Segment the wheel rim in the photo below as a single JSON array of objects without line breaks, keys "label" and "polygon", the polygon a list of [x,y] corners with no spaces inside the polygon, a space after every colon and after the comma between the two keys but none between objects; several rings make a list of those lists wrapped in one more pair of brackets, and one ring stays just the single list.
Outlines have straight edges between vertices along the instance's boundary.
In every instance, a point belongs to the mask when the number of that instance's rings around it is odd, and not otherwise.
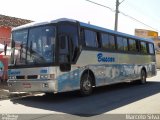
[{"label": "wheel rim", "polygon": [[84,91],[90,91],[91,87],[91,83],[89,79],[87,79],[83,82],[83,86],[82,84]]}]

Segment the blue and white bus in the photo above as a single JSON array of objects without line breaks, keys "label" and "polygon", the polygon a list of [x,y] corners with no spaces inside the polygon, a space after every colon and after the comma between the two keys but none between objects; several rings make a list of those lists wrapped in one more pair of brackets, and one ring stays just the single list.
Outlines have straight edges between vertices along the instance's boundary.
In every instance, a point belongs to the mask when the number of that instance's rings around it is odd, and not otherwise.
[{"label": "blue and white bus", "polygon": [[9,66],[8,75],[9,75],[8,84],[11,92],[34,92],[55,93],[71,91],[76,90],[80,90],[82,95],[88,95],[92,93],[93,87],[97,87],[112,84],[129,81],[139,80],[139,82],[143,84],[146,83],[146,78],[151,77],[156,75],[156,66],[154,44],[151,39],[147,39],[141,38],[123,33],[117,32],[111,30],[88,24],[74,20],[63,18],[60,19],[38,23],[32,23],[18,27],[14,28],[12,31],[11,57]]}]

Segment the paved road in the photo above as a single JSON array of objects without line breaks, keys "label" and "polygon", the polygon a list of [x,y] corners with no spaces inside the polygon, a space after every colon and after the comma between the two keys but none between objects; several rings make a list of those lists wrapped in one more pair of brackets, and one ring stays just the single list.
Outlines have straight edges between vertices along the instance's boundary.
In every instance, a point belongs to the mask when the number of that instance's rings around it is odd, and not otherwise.
[{"label": "paved road", "polygon": [[[46,96],[42,94],[41,95],[33,96],[26,97],[13,100],[6,100],[0,101],[0,113],[17,114],[38,114],[32,116],[24,117],[26,120],[35,118],[39,120],[51,119],[52,118],[57,118],[57,116],[62,120],[66,118],[73,119],[78,119],[85,118],[87,115],[87,118],[97,119],[105,114],[127,114],[134,113],[143,114],[141,113],[148,114],[160,114],[160,71],[158,71],[158,75],[155,77],[147,79],[148,83],[144,85],[140,85],[136,83],[125,83],[114,85],[104,87],[96,88],[93,95],[86,97],[80,97],[77,92],[75,92],[59,94],[52,96]],[[63,114],[64,115],[59,115],[59,114]],[[106,115],[104,118],[106,119]],[[122,116],[123,120],[124,116]],[[55,115],[50,115],[53,114]]]}]

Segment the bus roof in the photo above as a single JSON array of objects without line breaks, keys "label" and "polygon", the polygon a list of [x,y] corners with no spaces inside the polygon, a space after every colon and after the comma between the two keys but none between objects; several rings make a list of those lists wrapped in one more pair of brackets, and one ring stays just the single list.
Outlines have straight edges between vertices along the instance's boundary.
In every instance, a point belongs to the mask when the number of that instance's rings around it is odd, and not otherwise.
[{"label": "bus roof", "polygon": [[152,42],[153,44],[153,40],[148,38],[143,38],[135,36],[120,32],[117,32],[113,30],[108,29],[101,27],[100,27],[93,25],[81,22],[76,20],[65,18],[59,18],[61,19],[51,20],[40,22],[34,22],[20,26],[12,29],[14,32],[14,30],[18,30],[27,28],[36,26],[45,25],[53,23],[56,23],[64,21],[65,23],[65,21],[68,22],[75,22],[73,23],[79,22],[80,26],[85,27],[96,30],[105,32],[118,35],[134,39],[138,39],[143,41]]},{"label": "bus roof", "polygon": [[69,21],[67,22],[72,22],[76,23],[77,21],[72,19],[64,18],[59,18],[61,19],[51,20],[40,22],[33,22],[23,25],[16,27],[12,29],[13,31],[27,28],[32,27],[43,25],[51,24],[52,23],[56,23],[64,21],[64,22],[67,21],[65,22]]}]

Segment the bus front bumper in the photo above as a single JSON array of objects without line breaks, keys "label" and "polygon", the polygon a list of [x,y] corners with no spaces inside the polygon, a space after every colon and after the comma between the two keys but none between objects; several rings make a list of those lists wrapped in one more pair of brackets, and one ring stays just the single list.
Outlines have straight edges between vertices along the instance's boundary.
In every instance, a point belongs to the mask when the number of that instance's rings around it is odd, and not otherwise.
[{"label": "bus front bumper", "polygon": [[8,80],[8,85],[10,93],[11,92],[46,92],[44,93],[49,92],[57,93],[57,86],[55,80],[47,80],[43,81],[45,80],[27,81],[28,80],[23,81],[15,80],[17,81],[13,80]]}]

